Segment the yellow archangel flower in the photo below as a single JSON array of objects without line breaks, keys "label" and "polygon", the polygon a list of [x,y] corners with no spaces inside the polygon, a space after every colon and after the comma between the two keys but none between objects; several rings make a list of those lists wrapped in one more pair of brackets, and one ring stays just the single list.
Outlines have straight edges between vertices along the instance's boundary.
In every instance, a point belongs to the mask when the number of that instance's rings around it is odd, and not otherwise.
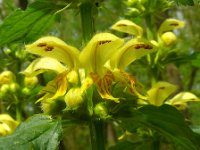
[{"label": "yellow archangel flower", "polygon": [[160,106],[164,104],[168,104],[174,106],[178,109],[185,109],[187,105],[187,101],[188,102],[200,101],[200,99],[192,93],[188,92],[181,92],[177,94],[173,97],[169,99],[169,96],[173,94],[177,89],[177,86],[174,85],[170,83],[162,81],[161,81],[157,83],[149,90],[147,92],[146,102],[151,104],[153,105]]},{"label": "yellow archangel flower", "polygon": [[19,123],[20,122],[15,121],[10,115],[6,114],[0,114],[0,136],[4,136],[10,134],[15,130]]},{"label": "yellow archangel flower", "polygon": [[[124,44],[124,40],[112,34],[108,33],[99,33],[92,38],[81,52],[77,49],[67,44],[58,38],[49,36],[41,38],[32,44],[26,46],[26,50],[31,53],[38,55],[42,57],[35,60],[22,72],[28,76],[34,76],[44,72],[44,71],[51,70],[55,71],[57,73],[57,77],[52,81],[50,81],[47,85],[40,93],[45,95],[39,100],[50,99],[54,99],[60,96],[64,96],[69,88],[69,82],[81,82],[81,87],[79,87],[81,91],[86,90],[90,85],[94,83],[97,85],[97,89],[102,98],[107,99],[113,100],[117,102],[119,100],[113,97],[110,93],[112,83],[117,80],[124,81],[128,77],[130,80],[130,76],[128,76],[124,73],[120,73],[122,69],[123,69],[133,61],[151,52],[155,51],[155,46],[149,42],[143,39],[134,39]],[[133,31],[130,33],[138,34],[138,36],[141,36],[142,32],[139,26],[134,27],[129,21],[128,23],[132,26],[128,30]],[[85,79],[80,80],[81,76],[79,73],[83,68],[86,74]],[[71,79],[77,76],[80,79]],[[79,90],[73,90],[72,93]],[[70,94],[66,96],[71,98]],[[131,83],[133,86],[133,78]],[[78,75],[72,75],[75,73]],[[120,79],[122,75],[123,79]]]},{"label": "yellow archangel flower", "polygon": [[172,32],[171,31],[175,29],[182,28],[184,27],[185,23],[182,21],[175,19],[170,18],[168,19],[167,19],[161,24],[159,29],[158,32],[158,38],[161,39],[162,42],[167,46],[169,46],[175,43],[176,41],[176,35]]}]

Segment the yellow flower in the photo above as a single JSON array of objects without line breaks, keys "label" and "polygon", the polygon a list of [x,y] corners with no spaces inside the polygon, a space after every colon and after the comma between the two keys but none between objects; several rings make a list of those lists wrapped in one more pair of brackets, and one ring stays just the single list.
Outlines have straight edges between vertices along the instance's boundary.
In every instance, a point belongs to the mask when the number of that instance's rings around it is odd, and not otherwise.
[{"label": "yellow flower", "polygon": [[18,125],[19,123],[13,119],[10,115],[6,114],[0,114],[0,136],[4,136],[12,133]]},{"label": "yellow flower", "polygon": [[[147,92],[147,96],[145,99],[145,101],[143,99],[143,104],[148,103],[153,105],[160,106],[164,104],[168,104],[176,107],[176,108],[181,110],[186,108],[188,102],[200,101],[200,100],[197,96],[192,93],[188,92],[181,92],[176,95],[170,99],[168,98],[177,90],[177,86],[174,85],[170,83],[162,81],[161,81],[156,84],[149,90]],[[139,101],[142,102],[142,100]]]},{"label": "yellow flower", "polygon": [[137,36],[138,37],[142,37],[143,33],[143,29],[141,27],[134,23],[129,20],[121,20],[117,22],[110,28],[121,32],[122,32]]},{"label": "yellow flower", "polygon": [[[26,46],[27,51],[37,55],[42,56],[42,58],[39,58],[32,62],[23,73],[28,76],[32,76],[37,75],[45,71],[52,70],[56,72],[57,76],[54,80],[50,81],[44,89],[39,93],[44,96],[37,101],[48,99],[55,99],[66,94],[69,98],[70,85],[73,88],[77,88],[81,90],[83,95],[86,89],[93,84],[96,84],[98,92],[103,99],[109,99],[118,102],[118,98],[113,97],[110,92],[113,82],[118,82],[116,79],[114,70],[122,70],[126,67],[133,61],[151,52],[155,51],[155,46],[149,42],[143,39],[135,39],[128,42],[124,44],[124,40],[112,34],[108,33],[99,33],[92,38],[81,52],[77,49],[67,44],[61,40],[55,37],[44,37],[38,40],[32,44]],[[138,34],[138,37],[142,35],[141,28],[127,21],[125,23],[131,26],[128,30],[132,33]],[[124,73],[122,76],[125,78],[131,79],[132,87],[134,82],[132,78]],[[85,73],[85,79],[82,78]],[[79,90],[73,90],[73,92]]]},{"label": "yellow flower", "polygon": [[158,38],[161,39],[162,42],[167,46],[169,46],[175,43],[176,41],[176,35],[172,32],[171,31],[178,28],[183,28],[185,24],[184,22],[179,20],[170,18],[171,19],[166,19],[160,26],[159,30],[158,31]]}]

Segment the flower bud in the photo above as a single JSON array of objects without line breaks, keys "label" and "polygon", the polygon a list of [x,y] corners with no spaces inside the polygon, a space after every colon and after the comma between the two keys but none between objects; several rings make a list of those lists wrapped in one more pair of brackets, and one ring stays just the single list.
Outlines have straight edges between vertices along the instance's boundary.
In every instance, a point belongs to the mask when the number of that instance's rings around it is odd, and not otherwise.
[{"label": "flower bud", "polygon": [[136,8],[129,8],[128,13],[129,16],[136,17],[140,15],[140,11]]},{"label": "flower bud", "polygon": [[172,32],[166,32],[161,35],[161,39],[167,47],[168,46],[169,46],[175,43],[177,39],[175,34]]},{"label": "flower bud", "polygon": [[103,119],[106,119],[104,118],[108,117],[108,111],[106,107],[103,103],[99,103],[95,106],[94,111],[95,115]]},{"label": "flower bud", "polygon": [[22,90],[22,94],[26,95],[30,95],[31,94],[31,90],[27,87],[24,87]]},{"label": "flower bud", "polygon": [[65,101],[64,103],[63,99],[56,99],[54,100],[48,99],[41,101],[41,107],[44,113],[50,115],[56,115],[62,113],[62,111],[65,107]]},{"label": "flower bud", "polygon": [[133,6],[137,4],[138,2],[138,0],[127,0],[126,4],[129,6]]},{"label": "flower bud", "polygon": [[8,84],[14,82],[16,77],[15,76],[11,71],[3,71],[0,75],[0,85],[4,84]]},{"label": "flower bud", "polygon": [[65,96],[65,98],[64,98],[66,103],[68,107],[72,108],[76,108],[76,107],[80,106],[81,102],[82,104],[84,100],[83,97],[83,91],[79,88],[73,88],[69,90]]},{"label": "flower bud", "polygon": [[26,53],[24,52],[26,51],[19,50],[15,52],[15,56],[20,59],[26,58],[25,57]]},{"label": "flower bud", "polygon": [[16,83],[13,83],[9,84],[9,91],[14,92],[15,92],[19,89],[19,85]]},{"label": "flower bud", "polygon": [[12,53],[13,52],[9,49],[5,49],[4,52],[4,53],[8,55]]},{"label": "flower bud", "polygon": [[24,85],[28,87],[32,87],[35,86],[38,82],[38,78],[35,76],[31,77],[25,77],[24,80]]},{"label": "flower bud", "polygon": [[0,93],[3,95],[5,95],[9,90],[9,84],[3,84],[0,89]]}]

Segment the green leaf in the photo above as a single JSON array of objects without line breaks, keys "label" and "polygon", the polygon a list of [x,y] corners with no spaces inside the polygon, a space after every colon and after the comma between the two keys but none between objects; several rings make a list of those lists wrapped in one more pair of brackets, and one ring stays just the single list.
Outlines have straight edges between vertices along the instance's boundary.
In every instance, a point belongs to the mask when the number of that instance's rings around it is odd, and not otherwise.
[{"label": "green leaf", "polygon": [[3,150],[16,150],[16,146],[18,150],[32,149],[43,150],[53,150],[57,149],[59,142],[61,138],[62,130],[60,121],[53,121],[49,116],[43,115],[35,115],[27,120],[27,121],[20,124],[20,125],[13,134],[5,137],[1,137],[0,140],[0,149]]},{"label": "green leaf", "polygon": [[155,150],[156,148],[154,147],[152,142],[149,142],[145,141],[141,143],[142,142],[134,143],[126,141],[122,141],[124,142],[120,142],[115,145],[110,147],[109,150]]},{"label": "green leaf", "polygon": [[192,65],[198,68],[200,68],[200,53],[198,52],[195,53],[191,55],[193,56],[190,58],[192,58],[191,61]]},{"label": "green leaf", "polygon": [[128,150],[134,150],[135,146],[134,144],[130,142],[124,141],[125,142],[120,142],[113,146],[108,149],[111,150],[123,150],[121,149]]},{"label": "green leaf", "polygon": [[195,137],[195,134],[186,124],[183,117],[180,112],[173,107],[168,105],[163,105],[159,107],[157,107],[152,105],[149,105],[142,107],[137,111],[133,111],[133,116],[129,118],[122,118],[121,120],[123,121],[122,124],[128,131],[134,131],[137,126],[137,125],[141,127],[141,125],[152,129],[156,131],[165,137],[170,141],[176,145],[177,145],[183,148],[181,149],[188,150],[196,150],[200,148],[200,146],[198,142]]},{"label": "green leaf", "polygon": [[181,4],[187,6],[187,5],[192,6],[194,5],[194,1],[192,0],[175,0],[177,4]]},{"label": "green leaf", "polygon": [[17,41],[23,41],[28,42],[32,41],[36,39],[40,36],[51,26],[54,21],[56,16],[55,12],[59,10],[61,7],[61,5],[56,5],[56,3],[52,1],[46,0],[39,0],[29,5],[28,8],[24,11],[19,9],[15,11],[9,16],[8,16],[0,26],[0,47],[7,44]]}]

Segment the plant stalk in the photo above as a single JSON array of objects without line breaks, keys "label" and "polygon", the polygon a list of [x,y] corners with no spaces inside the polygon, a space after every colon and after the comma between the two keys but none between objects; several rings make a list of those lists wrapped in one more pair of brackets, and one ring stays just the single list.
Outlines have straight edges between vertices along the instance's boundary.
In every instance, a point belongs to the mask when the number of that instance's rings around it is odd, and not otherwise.
[{"label": "plant stalk", "polygon": [[[105,128],[103,120],[94,117],[93,113],[94,103],[92,96],[93,95],[92,93],[91,98],[88,98],[88,102],[87,106],[88,110],[88,113],[90,117],[89,126],[90,130],[90,134],[91,140],[92,150],[105,150]],[[80,5],[81,21],[82,27],[83,43],[86,45],[89,40],[91,39],[95,32],[94,25],[94,18],[92,14],[93,5],[92,1],[87,1],[89,2],[85,2]]]},{"label": "plant stalk", "polygon": [[105,150],[105,125],[103,121],[104,120],[98,119],[100,120],[91,120],[90,125],[90,132],[91,140],[92,150]]},{"label": "plant stalk", "polygon": [[80,6],[80,10],[81,20],[82,29],[83,41],[85,45],[92,37],[95,31],[94,28],[94,19],[92,13],[92,8],[93,6],[91,2],[84,2],[86,3],[82,3]]}]

